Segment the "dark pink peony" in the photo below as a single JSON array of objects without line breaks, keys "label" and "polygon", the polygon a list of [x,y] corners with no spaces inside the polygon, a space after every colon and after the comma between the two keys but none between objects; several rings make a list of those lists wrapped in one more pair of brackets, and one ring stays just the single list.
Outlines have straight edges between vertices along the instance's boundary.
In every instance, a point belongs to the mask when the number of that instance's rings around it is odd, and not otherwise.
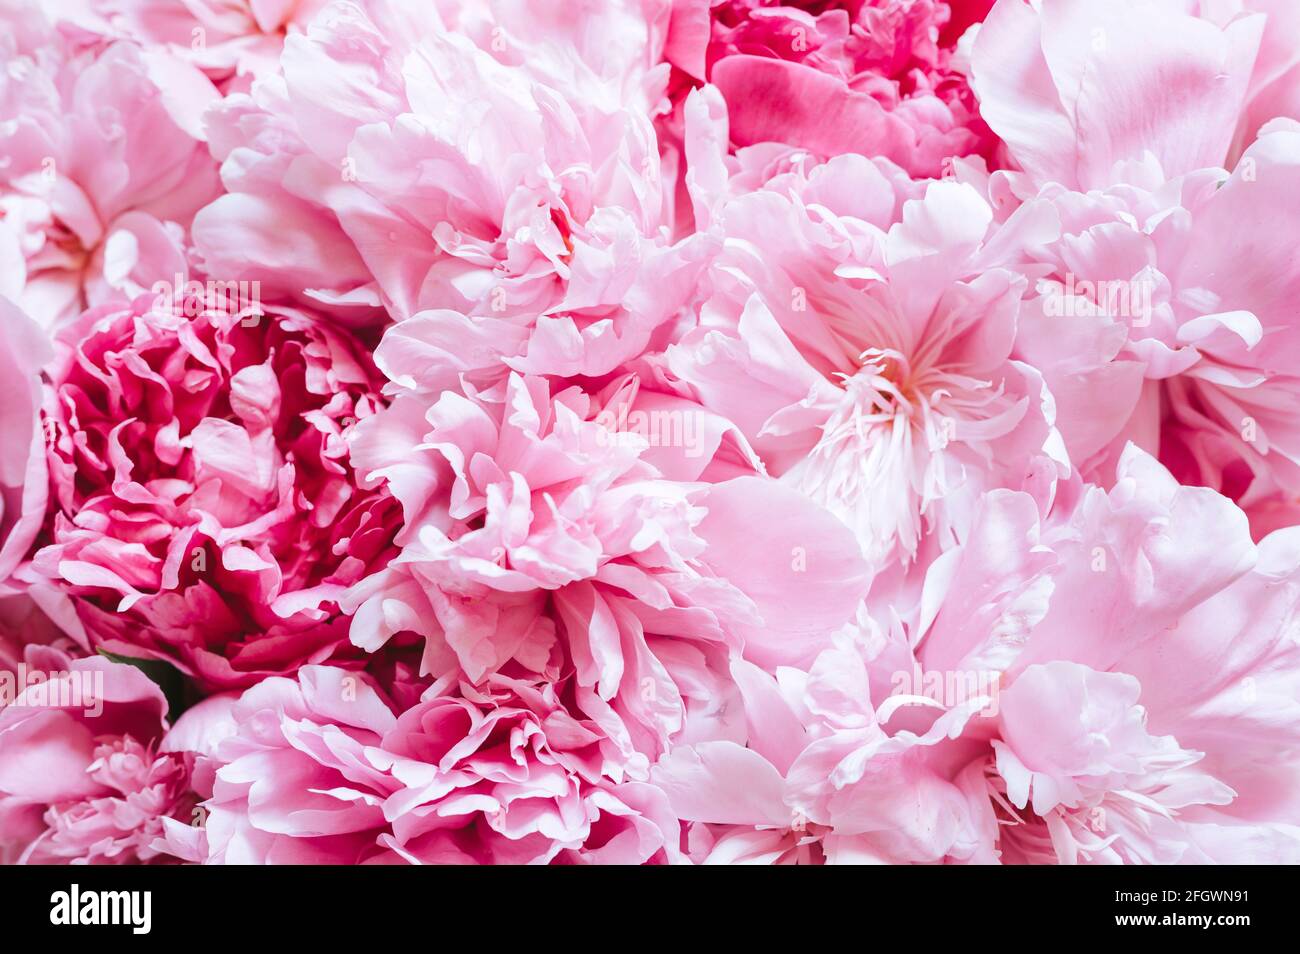
[{"label": "dark pink peony", "polygon": [[683,71],[718,86],[728,103],[733,143],[741,147],[763,142],[785,142],[827,157],[849,152],[890,158],[917,176],[940,176],[949,158],[978,154],[990,159],[998,141],[983,122],[956,49],[960,29],[980,16],[979,4],[917,0],[721,0],[704,12],[705,3],[679,3],[668,55]]},{"label": "dark pink peony", "polygon": [[71,592],[88,644],[123,656],[167,659],[208,688],[236,687],[335,656],[348,632],[334,602],[343,589],[369,572],[386,551],[396,507],[384,495],[355,488],[346,437],[355,422],[375,410],[370,358],[346,334],[296,310],[227,309],[228,296],[209,292],[205,300],[182,296],[175,307],[148,297],[90,310],[61,334],[46,413],[53,502],[34,570]]}]

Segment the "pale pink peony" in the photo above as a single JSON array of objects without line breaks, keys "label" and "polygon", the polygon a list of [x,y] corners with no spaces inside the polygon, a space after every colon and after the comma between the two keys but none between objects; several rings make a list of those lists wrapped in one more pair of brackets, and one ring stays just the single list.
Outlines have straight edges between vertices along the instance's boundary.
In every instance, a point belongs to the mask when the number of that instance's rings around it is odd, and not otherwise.
[{"label": "pale pink peony", "polygon": [[797,848],[810,860],[895,862],[1130,863],[1293,861],[1300,855],[1296,621],[1300,552],[1290,530],[1253,545],[1243,513],[1211,490],[1181,487],[1153,460],[1132,447],[1123,457],[1113,491],[1072,485],[1045,522],[1029,496],[1000,490],[985,496],[969,540],[930,567],[917,606],[896,605],[845,634],[806,671],[778,669],[775,680],[751,667],[737,671],[745,700],[747,746],[723,739],[674,750],[653,772],[681,817],[706,826],[691,836],[705,859],[789,860]]},{"label": "pale pink peony", "polygon": [[277,72],[286,34],[300,32],[328,0],[120,0],[59,0],[57,8],[63,22],[106,42],[125,38],[154,50],[163,51],[199,69],[224,91],[246,87],[254,77]]},{"label": "pale pink peony", "polygon": [[[1300,280],[1289,235],[1300,222],[1295,202],[1300,127],[1281,119],[1266,127],[1228,173],[1222,169],[1242,111],[1264,17],[1242,14],[1220,26],[1191,16],[1108,2],[1087,5],[1058,0],[1036,14],[1022,3],[1000,3],[981,30],[973,58],[986,112],[1026,174],[996,175],[982,183],[993,201],[1011,209],[1024,199],[1053,206],[1061,221],[1061,238],[1039,249],[1035,295],[1018,330],[1017,355],[1040,369],[1057,402],[1059,426],[1071,456],[1088,478],[1104,482],[1130,439],[1158,456],[1181,480],[1221,489],[1252,512],[1300,497],[1300,434],[1289,411],[1300,388],[1293,370]],[[1048,102],[1047,85],[1069,90],[1082,69],[1099,78],[1074,102]],[[1164,70],[1187,74],[1181,86],[1149,79]],[[1017,61],[1006,54],[1011,47],[1032,51]],[[1159,35],[1153,50],[1140,38]],[[1091,150],[1070,143],[1098,142]]]},{"label": "pale pink peony", "polygon": [[[865,588],[865,570],[850,533],[829,514],[769,480],[742,476],[714,484],[691,482],[707,464],[729,477],[721,433],[698,406],[661,396],[639,397],[634,383],[612,389],[602,404],[572,387],[553,394],[545,380],[514,376],[491,391],[398,397],[390,408],[359,427],[352,456],[365,482],[383,481],[402,506],[407,523],[397,541],[403,552],[383,571],[355,585],[344,606],[355,611],[351,639],[369,652],[408,630],[426,637],[425,672],[479,684],[494,673],[563,683],[570,710],[596,722],[617,742],[629,772],[644,772],[647,759],[663,751],[693,710],[702,719],[723,719],[729,694],[728,657],[743,641],[765,659],[806,659],[853,611]],[[649,408],[683,424],[676,443],[660,441],[664,433],[618,429],[618,421]],[[780,508],[787,516],[781,525],[764,524],[761,514]],[[815,610],[796,608],[801,595],[816,594]]]},{"label": "pale pink peony", "polygon": [[1266,17],[1244,12],[1219,24],[1196,16],[1182,0],[1048,0],[1032,5],[1024,0],[998,0],[981,26],[973,48],[971,68],[982,115],[1005,142],[1014,160],[1038,186],[1051,182],[1082,191],[1123,183],[1151,156],[1169,179],[1224,163],[1238,127]]},{"label": "pale pink peony", "polygon": [[160,50],[146,49],[125,41],[84,49],[49,24],[35,5],[7,2],[0,6],[0,55],[7,67],[0,79],[0,103],[7,120],[0,132],[0,293],[16,301],[44,327],[69,319],[86,307],[122,294],[134,295],[185,270],[185,233],[196,210],[216,196],[220,184],[203,138],[201,115],[219,96],[200,72]]},{"label": "pale pink peony", "polygon": [[[1300,857],[1300,791],[1296,761],[1297,693],[1297,588],[1300,554],[1293,531],[1282,531],[1253,546],[1243,514],[1212,490],[1181,487],[1153,460],[1132,448],[1122,456],[1113,491],[1091,488],[1042,530],[1058,561],[1047,611],[1005,671],[993,765],[982,764],[1001,825],[1003,860],[1023,862],[1293,862]],[[954,629],[934,662],[993,648],[963,641]],[[1044,703],[1055,713],[1079,713],[1067,721],[1044,718]]]},{"label": "pale pink peony", "polygon": [[[322,303],[354,323],[383,321],[378,304],[400,321],[429,310],[420,332],[452,350],[456,363],[500,375],[506,365],[533,373],[604,375],[644,350],[652,333],[676,317],[692,290],[709,244],[702,235],[671,241],[672,205],[648,111],[662,93],[668,67],[656,66],[669,14],[667,0],[589,4],[579,17],[568,3],[449,3],[415,13],[384,0],[361,7],[341,1],[327,7],[304,34],[287,39],[280,75],[256,84],[250,95],[232,95],[209,117],[213,145],[228,192],[197,216],[194,240],[210,272],[261,278],[268,295]],[[302,238],[291,245],[281,241],[286,228]]]},{"label": "pale pink peony", "polygon": [[133,303],[90,310],[61,333],[47,408],[53,512],[32,569],[73,596],[78,619],[93,646],[128,656],[169,660],[207,687],[240,686],[346,650],[347,624],[336,604],[348,586],[382,563],[393,532],[397,506],[383,495],[356,489],[345,437],[356,421],[375,411],[374,372],[366,355],[347,334],[299,311],[256,307],[232,313],[224,296],[176,298],[174,309],[146,295]]},{"label": "pale pink peony", "polygon": [[1053,426],[1052,400],[1035,368],[1011,359],[1021,301],[1029,283],[1018,267],[1028,251],[1057,236],[1056,217],[1045,204],[1025,206],[1014,222],[996,224],[992,208],[972,186],[935,181],[913,198],[890,182],[888,164],[852,155],[772,179],[752,192],[726,197],[700,188],[695,198],[725,237],[725,248],[710,270],[712,294],[701,310],[698,325],[667,349],[665,363],[678,382],[705,407],[736,423],[771,473],[830,510],[856,531],[866,557],[881,568],[896,558],[913,559],[928,533],[944,548],[960,534],[981,491],[1000,486],[1046,488],[1067,465]]},{"label": "pale pink peony", "polygon": [[888,731],[872,707],[873,674],[868,667],[869,649],[880,650],[880,635],[865,639],[848,631],[806,669],[778,668],[774,675],[741,660],[732,666],[744,703],[745,734],[742,739],[708,739],[677,747],[654,767],[651,779],[666,791],[675,812],[691,824],[688,836],[693,861],[709,864],[929,863],[967,860],[979,850],[992,859],[993,838],[976,830],[975,813],[960,789],[939,777],[927,762],[935,747],[984,703],[978,696],[919,731]]},{"label": "pale pink peony", "polygon": [[175,861],[153,846],[163,833],[164,818],[190,824],[196,800],[189,791],[190,756],[158,751],[165,728],[166,701],[158,687],[136,668],[98,658],[73,660],[58,650],[31,647],[26,654],[26,665],[46,678],[32,683],[8,706],[0,710],[0,853],[20,863],[57,864],[128,864]]},{"label": "pale pink peony", "polygon": [[1294,362],[1300,328],[1292,305],[1300,280],[1284,235],[1288,219],[1300,224],[1300,209],[1293,213],[1285,197],[1300,178],[1300,127],[1275,124],[1248,150],[1231,175],[1212,169],[1146,190],[1127,185],[1085,196],[1044,189],[1063,214],[1063,239],[1048,252],[1051,276],[1040,281],[1017,342],[1019,353],[1040,368],[1058,400],[1061,429],[1073,456],[1090,477],[1111,467],[1124,442],[1132,439],[1160,457],[1182,481],[1220,488],[1247,508],[1300,495],[1300,433],[1289,410],[1300,390]]}]

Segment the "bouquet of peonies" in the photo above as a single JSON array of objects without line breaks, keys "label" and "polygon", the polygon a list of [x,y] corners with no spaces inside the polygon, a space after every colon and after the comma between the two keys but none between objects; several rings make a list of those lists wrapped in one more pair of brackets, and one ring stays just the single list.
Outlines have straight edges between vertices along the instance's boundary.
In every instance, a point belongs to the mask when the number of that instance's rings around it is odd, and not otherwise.
[{"label": "bouquet of peonies", "polygon": [[1300,862],[1300,4],[1278,0],[0,0],[0,859],[8,863],[1223,863]]}]

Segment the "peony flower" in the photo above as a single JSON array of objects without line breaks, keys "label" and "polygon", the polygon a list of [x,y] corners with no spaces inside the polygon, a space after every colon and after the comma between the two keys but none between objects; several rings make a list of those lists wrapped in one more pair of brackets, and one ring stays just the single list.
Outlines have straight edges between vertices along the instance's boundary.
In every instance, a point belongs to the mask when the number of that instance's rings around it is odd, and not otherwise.
[{"label": "peony flower", "polygon": [[[1020,3],[1000,4],[982,28],[973,59],[987,114],[1026,172],[985,186],[1010,205],[1029,195],[1055,206],[1062,223],[1061,237],[1035,253],[1044,263],[1017,339],[1017,355],[1040,369],[1057,402],[1060,427],[1071,456],[1090,479],[1104,481],[1128,440],[1157,455],[1182,481],[1219,488],[1253,513],[1300,496],[1300,438],[1285,411],[1298,389],[1289,361],[1296,322],[1291,304],[1300,282],[1285,235],[1297,217],[1288,201],[1296,171],[1297,126],[1281,119],[1266,127],[1228,173],[1219,168],[1233,139],[1264,17],[1242,15],[1220,27],[1195,17],[1169,14],[1156,49],[1136,58],[1125,46],[1148,30],[1155,6],[1045,4],[1039,16]],[[1085,62],[1100,80],[1072,107],[1030,106],[1028,89],[1049,75],[1064,90]],[[1131,97],[1125,91],[1161,64],[1188,74],[1177,103],[1165,102],[1161,84],[1142,86],[1154,95]],[[1065,145],[1091,128],[1108,147],[1062,161]],[[1007,59],[1007,46],[1042,48],[1036,66]],[[1041,108],[1059,116],[1029,125],[1025,119]]]},{"label": "peony flower", "polygon": [[977,851],[991,852],[993,837],[976,829],[976,815],[959,788],[938,777],[926,762],[935,747],[985,703],[984,697],[970,698],[922,732],[887,731],[871,706],[873,673],[868,669],[866,646],[849,630],[804,670],[781,667],[774,676],[743,661],[732,667],[743,697],[746,733],[740,740],[709,739],[677,747],[653,767],[652,780],[666,791],[675,812],[691,823],[689,834],[693,860],[707,864],[926,863],[967,860]]},{"label": "peony flower", "polygon": [[185,233],[195,212],[218,193],[216,168],[206,149],[200,117],[219,94],[200,72],[163,52],[120,41],[94,49],[81,49],[31,5],[6,3],[0,10],[4,36],[0,52],[8,66],[0,82],[0,98],[7,120],[0,142],[0,293],[19,303],[40,325],[49,327],[119,294],[134,295],[185,270]]},{"label": "peony flower", "polygon": [[192,860],[226,863],[640,863],[678,860],[677,824],[660,792],[646,785],[612,783],[603,774],[602,735],[593,725],[569,718],[551,690],[501,678],[484,691],[454,697],[433,691],[398,715],[368,680],[331,667],[305,666],[295,680],[273,677],[249,690],[215,719],[226,727],[208,730],[214,777],[206,824],[198,836],[173,823],[168,829],[178,851],[192,853]]},{"label": "peony flower", "polygon": [[[1295,859],[1300,851],[1295,752],[1297,651],[1295,582],[1300,571],[1292,533],[1284,530],[1253,546],[1244,515],[1227,500],[1205,488],[1182,487],[1152,459],[1131,448],[1122,457],[1113,491],[1090,488],[1043,532],[1058,559],[1048,610],[1004,674],[993,765],[982,764],[1000,825],[1004,860],[1023,862],[1232,862]],[[960,654],[963,640],[953,631],[942,650],[948,660]],[[1044,701],[1069,719],[1043,719]]]},{"label": "peony flower", "polygon": [[712,292],[695,327],[667,349],[667,368],[702,405],[736,424],[772,474],[831,511],[857,532],[864,554],[879,568],[896,558],[913,559],[930,531],[944,548],[961,533],[979,493],[996,486],[1020,487],[1068,468],[1053,427],[1052,400],[1034,368],[1011,358],[1026,280],[1017,268],[1022,251],[1056,235],[1055,216],[1045,206],[1027,205],[1016,221],[994,229],[994,212],[974,188],[953,182],[933,182],[916,198],[899,195],[878,164],[861,157],[843,156],[738,196],[708,199],[727,244],[711,268]]},{"label": "peony flower", "polygon": [[781,680],[743,659],[732,662],[731,672],[740,693],[745,719],[744,735],[737,739],[707,739],[675,747],[652,769],[652,781],[664,791],[674,811],[687,824],[689,853],[694,862],[708,864],[818,864],[828,860],[827,828],[810,823],[786,801],[786,771],[811,740],[806,725],[811,715],[799,702],[799,685],[786,681],[790,674],[805,675],[791,668],[780,669]]},{"label": "peony flower", "polygon": [[248,306],[233,312],[228,295],[211,292],[167,301],[148,297],[88,311],[59,335],[61,355],[50,367],[52,389],[46,406],[53,509],[33,570],[74,597],[76,614],[93,647],[126,656],[165,659],[209,688],[245,686],[261,677],[332,657],[346,646],[348,623],[336,606],[345,590],[386,558],[396,507],[385,495],[357,490],[348,460],[346,436],[356,421],[375,411],[375,375],[366,356],[348,335],[300,311]]},{"label": "peony flower", "polygon": [[[1270,126],[1230,175],[1209,170],[1146,193],[1129,187],[1078,198],[1060,193],[1054,201],[1072,206],[1077,216],[1050,255],[1057,260],[1022,328],[1018,349],[1039,367],[1059,400],[1062,431],[1069,447],[1089,475],[1115,457],[1126,438],[1137,441],[1161,458],[1183,481],[1218,488],[1251,509],[1278,498],[1293,499],[1300,491],[1298,436],[1286,412],[1299,384],[1285,356],[1292,351],[1296,325],[1287,302],[1300,280],[1284,249],[1254,240],[1262,232],[1250,223],[1285,221],[1288,210],[1270,195],[1296,174],[1294,152],[1300,127]],[[1223,239],[1241,230],[1253,237],[1248,247]],[[1103,387],[1102,401],[1090,397]]]},{"label": "peony flower", "polygon": [[152,845],[162,834],[164,818],[190,824],[195,800],[189,790],[189,757],[158,750],[165,728],[166,701],[158,687],[136,668],[98,658],[74,660],[58,650],[30,648],[25,658],[33,680],[0,714],[0,853],[19,863],[56,864],[133,864],[171,861]]},{"label": "peony flower", "polygon": [[983,117],[1005,142],[1013,159],[1036,185],[1053,182],[1082,192],[1124,182],[1152,156],[1166,177],[1174,178],[1225,162],[1243,108],[1266,17],[1244,13],[1217,24],[1188,11],[1189,4],[1159,0],[1132,4],[1126,0],[1047,0],[1035,6],[1019,0],[998,0],[980,27],[972,53],[971,67]]},{"label": "peony flower", "polygon": [[[528,373],[602,376],[637,354],[689,299],[709,245],[702,235],[671,241],[671,208],[648,110],[660,94],[668,67],[655,68],[668,11],[666,2],[595,3],[578,19],[567,4],[449,4],[410,20],[399,4],[385,1],[366,6],[333,2],[302,35],[287,39],[279,76],[257,83],[250,95],[232,95],[211,115],[212,142],[228,192],[203,210],[195,224],[195,243],[211,272],[257,277],[270,297],[321,302],[352,323],[379,322],[373,307],[382,304],[397,321],[422,316],[417,332],[433,348],[449,345],[455,363],[502,377],[506,366]],[[281,240],[286,226],[306,238],[289,247]]]},{"label": "peony flower", "polygon": [[327,0],[291,0],[267,4],[253,0],[93,0],[83,0],[61,11],[66,22],[107,42],[124,38],[154,50],[164,51],[200,69],[215,84],[224,91],[246,87],[253,78],[276,72],[286,35],[301,31]]},{"label": "peony flower", "polygon": [[[725,97],[731,117],[731,136],[737,147],[766,142],[788,143],[826,158],[849,153],[889,158],[917,177],[939,177],[952,157],[980,155],[990,158],[997,142],[983,122],[955,47],[959,34],[948,29],[954,6],[939,0],[850,0],[846,2],[782,3],[771,0],[724,0],[712,3],[682,3],[676,20],[692,24],[669,49],[670,61],[697,80],[711,82]],[[969,24],[975,13],[960,9],[960,21]]]},{"label": "peony flower", "polygon": [[[850,629],[805,672],[778,669],[776,679],[748,669],[744,678],[747,744],[718,740],[675,750],[653,770],[680,816],[706,825],[705,845],[725,856],[782,857],[794,837],[828,860],[892,862],[1116,863],[1220,863],[1295,859],[1300,851],[1296,752],[1297,552],[1289,529],[1253,545],[1243,513],[1209,489],[1181,487],[1155,460],[1130,447],[1111,491],[1073,485],[1045,521],[1028,495],[1001,490],[985,495],[968,541],[929,567],[917,606],[898,605]],[[735,812],[741,791],[766,793],[763,813]]]}]

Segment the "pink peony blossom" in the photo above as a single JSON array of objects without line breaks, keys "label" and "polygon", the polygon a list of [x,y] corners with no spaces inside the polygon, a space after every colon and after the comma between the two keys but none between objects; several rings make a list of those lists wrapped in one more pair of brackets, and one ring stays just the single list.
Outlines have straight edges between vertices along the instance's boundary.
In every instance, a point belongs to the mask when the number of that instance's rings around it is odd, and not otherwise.
[{"label": "pink peony blossom", "polygon": [[[889,862],[1134,863],[1294,861],[1300,851],[1295,725],[1297,550],[1289,530],[1252,545],[1243,514],[1212,490],[1180,487],[1157,463],[1134,448],[1124,455],[1114,490],[1083,489],[1043,522],[1027,495],[998,491],[985,497],[970,540],[929,569],[920,605],[892,622],[866,619],[804,671],[778,670],[775,678],[745,664],[735,672],[745,700],[747,744],[708,740],[673,750],[653,771],[679,815],[704,827],[692,836],[702,860],[809,860]],[[986,676],[957,682],[971,691],[952,695],[953,677]]]},{"label": "pink peony blossom", "polygon": [[0,854],[22,863],[56,864],[67,863],[125,864],[174,861],[153,846],[162,835],[164,818],[190,824],[195,800],[189,789],[189,755],[160,752],[158,746],[166,728],[166,701],[156,685],[136,668],[96,658],[74,660],[58,650],[30,647],[25,659],[32,672],[45,677],[34,681],[8,706],[0,710]]},{"label": "pink peony blossom", "polygon": [[1035,368],[1011,358],[1026,279],[1015,267],[1030,248],[1056,237],[1056,219],[1047,207],[1026,205],[1016,221],[995,229],[994,211],[973,187],[953,182],[934,182],[913,199],[896,189],[879,166],[861,157],[843,156],[737,196],[708,199],[727,246],[711,268],[713,294],[701,309],[699,325],[667,349],[666,366],[704,407],[736,422],[771,473],[829,509],[857,532],[864,553],[879,567],[898,557],[913,559],[928,529],[946,545],[965,526],[977,495],[994,486],[1020,486],[1069,467],[1055,431],[1052,400]]},{"label": "pink peony blossom", "polygon": [[203,804],[208,818],[201,832],[170,824],[168,841],[181,856],[214,863],[627,863],[670,862],[679,859],[677,824],[662,793],[646,784],[616,783],[607,777],[607,741],[595,726],[569,717],[550,689],[499,677],[483,690],[452,697],[433,691],[398,715],[366,679],[330,667],[306,665],[295,680],[272,677],[203,719],[210,724],[196,736],[212,744],[206,759],[214,771],[213,796]]},{"label": "pink peony blossom", "polygon": [[[845,2],[781,3],[776,0],[682,1],[678,20],[692,23],[695,29],[670,47],[670,59],[686,73],[715,85],[725,96],[731,116],[731,135],[738,147],[772,141],[795,145],[825,157],[853,153],[887,157],[917,176],[939,176],[950,158],[977,154],[990,158],[996,142],[982,118],[956,53],[956,35],[946,29],[953,12],[944,0],[849,0]],[[966,24],[972,14],[962,11]]]},{"label": "pink peony blossom", "polygon": [[[358,583],[343,605],[353,611],[352,641],[369,652],[409,630],[426,637],[424,672],[478,684],[495,673],[572,685],[571,710],[594,720],[616,741],[630,772],[643,772],[647,758],[662,752],[692,710],[720,720],[729,691],[726,669],[729,652],[745,641],[767,659],[805,658],[852,613],[865,588],[865,570],[848,531],[826,512],[766,479],[741,476],[712,485],[671,479],[663,472],[689,466],[692,451],[707,460],[719,454],[721,433],[709,431],[708,414],[682,401],[658,409],[699,425],[697,445],[649,448],[654,435],[616,429],[628,390],[615,390],[604,408],[574,387],[553,395],[543,379],[514,377],[491,391],[443,394],[435,400],[407,394],[357,429],[353,460],[366,482],[383,480],[403,508],[406,526],[397,539],[402,551],[386,570]],[[758,515],[774,506],[787,511],[787,524],[757,527]],[[792,610],[798,592],[819,594],[816,612]]]},{"label": "pink peony blossom", "polygon": [[52,386],[46,406],[53,508],[33,569],[74,596],[77,618],[93,646],[126,656],[166,659],[209,687],[238,686],[332,656],[346,645],[348,623],[336,609],[343,592],[383,559],[393,530],[394,503],[382,494],[357,491],[348,461],[347,432],[377,407],[370,361],[346,333],[290,308],[231,312],[228,297],[211,295],[175,299],[170,307],[151,297],[90,310],[59,334],[60,355],[50,367]]},{"label": "pink peony blossom", "polygon": [[1266,17],[1246,12],[1218,24],[1184,9],[1195,5],[1165,0],[1132,3],[1127,0],[1048,0],[1034,7],[1022,0],[998,0],[979,29],[972,55],[973,80],[983,116],[1005,142],[1019,167],[1037,184],[1052,182],[1083,192],[1121,182],[1150,156],[1170,179],[1225,162],[1244,105]]},{"label": "pink peony blossom", "polygon": [[184,269],[186,231],[195,212],[218,194],[216,167],[207,150],[201,120],[203,110],[219,98],[216,90],[198,71],[161,50],[147,49],[125,41],[85,50],[47,22],[37,6],[8,2],[0,6],[0,54],[8,66],[0,80],[0,98],[7,121],[0,135],[0,291],[19,304],[44,327],[70,319],[86,307],[122,294],[135,295]]},{"label": "pink peony blossom", "polygon": [[0,862],[247,864],[1300,864],[1300,284],[1300,16],[1287,0],[58,0],[0,0],[0,850]]},{"label": "pink peony blossom", "polygon": [[[1299,387],[1289,360],[1297,325],[1292,302],[1300,285],[1287,234],[1298,219],[1291,202],[1300,128],[1281,119],[1265,127],[1228,173],[1222,169],[1243,105],[1264,17],[1242,14],[1221,27],[1189,15],[1170,16],[1157,48],[1140,57],[1129,56],[1126,45],[1146,33],[1157,8],[1059,2],[1045,5],[1040,17],[1019,3],[1000,4],[981,29],[973,58],[987,113],[1026,175],[996,176],[983,187],[1011,206],[1028,197],[1053,205],[1062,223],[1060,238],[1035,251],[1043,264],[1017,340],[1017,355],[1040,369],[1057,402],[1060,427],[1071,456],[1089,478],[1104,482],[1126,442],[1134,441],[1159,457],[1184,481],[1218,488],[1252,511],[1300,496],[1300,438],[1287,411]],[[1126,95],[1146,72],[1175,66],[1190,78],[1179,102],[1165,102],[1169,86],[1146,84],[1147,98]],[[1077,104],[1028,105],[1046,102],[1045,82],[1066,90],[1085,67],[1101,78]],[[1108,148],[1079,152],[1077,159],[1061,150],[1085,128]],[[1029,37],[1041,44],[1041,56],[1022,62],[1007,59],[1007,46],[1023,47]],[[1041,122],[1027,122],[1034,109],[1045,111]],[[1204,55],[1188,62],[1193,45]]]},{"label": "pink peony blossom", "polygon": [[[228,192],[202,211],[195,224],[195,242],[210,271],[259,277],[269,295],[313,299],[356,322],[372,321],[379,303],[398,321],[431,310],[424,323],[462,366],[566,374],[606,374],[639,352],[692,291],[707,243],[701,235],[671,242],[671,208],[648,111],[663,87],[668,66],[655,66],[668,16],[667,0],[590,4],[584,17],[573,17],[568,3],[450,3],[415,18],[399,4],[384,0],[366,6],[333,2],[301,36],[289,37],[281,63],[283,75],[255,85],[250,95],[230,95],[209,118],[212,140]],[[288,246],[280,240],[286,224],[306,239]]]}]

